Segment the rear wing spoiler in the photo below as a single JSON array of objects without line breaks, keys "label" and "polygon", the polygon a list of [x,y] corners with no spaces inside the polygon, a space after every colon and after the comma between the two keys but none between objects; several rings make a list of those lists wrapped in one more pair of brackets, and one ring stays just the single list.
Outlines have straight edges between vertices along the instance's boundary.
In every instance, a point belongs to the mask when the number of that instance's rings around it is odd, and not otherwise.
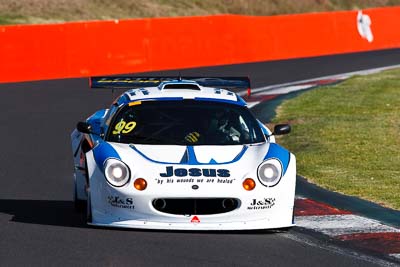
[{"label": "rear wing spoiler", "polygon": [[250,94],[251,86],[249,77],[147,77],[113,76],[100,76],[98,77],[89,77],[89,83],[91,88],[98,88],[121,89],[129,89],[149,87],[155,87],[159,85],[164,82],[177,81],[175,82],[183,81],[193,81],[197,83],[201,86],[208,87],[214,87],[228,89],[247,89],[248,96]]}]

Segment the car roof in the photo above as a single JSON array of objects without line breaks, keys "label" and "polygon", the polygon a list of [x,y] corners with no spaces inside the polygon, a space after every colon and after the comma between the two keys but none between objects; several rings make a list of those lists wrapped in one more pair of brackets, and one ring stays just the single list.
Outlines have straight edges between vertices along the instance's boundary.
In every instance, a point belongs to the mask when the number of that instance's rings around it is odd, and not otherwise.
[{"label": "car roof", "polygon": [[189,80],[176,80],[172,81],[167,81],[162,83],[155,87],[149,87],[137,88],[126,91],[117,101],[118,105],[126,104],[137,101],[156,100],[162,101],[165,100],[177,101],[186,99],[201,100],[205,100],[215,102],[225,102],[243,106],[247,105],[243,99],[235,93],[226,89],[200,86],[197,82]]}]

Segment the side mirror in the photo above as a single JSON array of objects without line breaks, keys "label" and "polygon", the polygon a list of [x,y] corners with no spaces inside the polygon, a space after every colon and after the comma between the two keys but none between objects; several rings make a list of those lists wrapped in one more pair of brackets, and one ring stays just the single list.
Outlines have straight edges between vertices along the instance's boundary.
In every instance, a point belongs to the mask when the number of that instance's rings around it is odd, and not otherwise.
[{"label": "side mirror", "polygon": [[92,128],[92,127],[89,123],[85,122],[78,122],[76,127],[78,131],[82,133],[91,134],[93,133]]},{"label": "side mirror", "polygon": [[273,135],[282,135],[287,134],[291,132],[291,126],[288,124],[279,124],[275,126],[274,129]]}]

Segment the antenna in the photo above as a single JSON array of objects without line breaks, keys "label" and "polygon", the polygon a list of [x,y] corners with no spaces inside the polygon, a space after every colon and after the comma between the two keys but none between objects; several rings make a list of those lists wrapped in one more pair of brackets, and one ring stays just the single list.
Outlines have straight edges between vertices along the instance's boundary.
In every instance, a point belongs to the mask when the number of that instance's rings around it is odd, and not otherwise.
[{"label": "antenna", "polygon": [[179,73],[178,81],[182,81],[182,76],[180,70]]}]

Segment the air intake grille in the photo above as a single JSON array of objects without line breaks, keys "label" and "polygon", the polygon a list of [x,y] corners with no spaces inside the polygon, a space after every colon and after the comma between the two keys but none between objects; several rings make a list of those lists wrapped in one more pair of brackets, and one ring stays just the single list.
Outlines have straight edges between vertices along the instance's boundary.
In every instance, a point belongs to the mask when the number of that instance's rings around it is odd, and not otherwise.
[{"label": "air intake grille", "polygon": [[173,199],[169,198],[167,199],[154,199],[152,203],[154,208],[158,211],[171,214],[188,215],[207,215],[224,213],[232,211],[239,207],[239,200],[232,198],[211,198],[203,199],[199,198],[195,198]]},{"label": "air intake grille", "polygon": [[175,83],[177,84],[167,84],[163,86],[163,90],[171,90],[178,89],[195,90],[199,91],[201,90],[199,86],[195,84]]}]

